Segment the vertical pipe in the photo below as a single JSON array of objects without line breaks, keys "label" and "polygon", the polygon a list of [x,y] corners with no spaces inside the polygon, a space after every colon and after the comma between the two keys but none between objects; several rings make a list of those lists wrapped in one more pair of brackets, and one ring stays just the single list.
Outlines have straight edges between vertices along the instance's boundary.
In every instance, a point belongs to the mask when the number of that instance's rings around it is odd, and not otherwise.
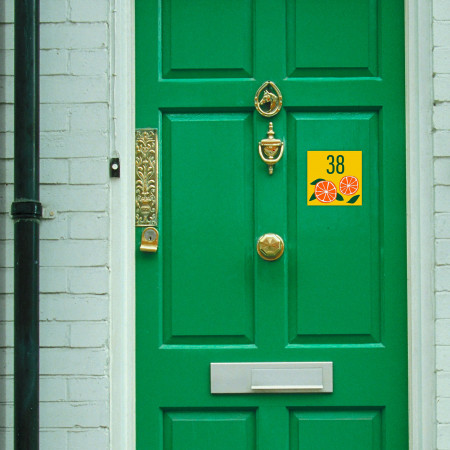
[{"label": "vertical pipe", "polygon": [[14,201],[12,205],[12,215],[15,222],[14,229],[14,308],[14,433],[16,450],[34,450],[39,448],[39,223],[42,213],[42,209],[39,199],[39,0],[15,0],[15,123]]}]

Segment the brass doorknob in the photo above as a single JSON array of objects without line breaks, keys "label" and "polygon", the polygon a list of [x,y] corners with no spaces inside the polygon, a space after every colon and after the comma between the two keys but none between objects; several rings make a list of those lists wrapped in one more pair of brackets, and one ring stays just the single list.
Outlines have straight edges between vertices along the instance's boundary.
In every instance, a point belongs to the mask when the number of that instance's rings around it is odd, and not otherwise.
[{"label": "brass doorknob", "polygon": [[270,261],[274,261],[278,259],[283,255],[284,251],[284,242],[282,238],[278,235],[273,233],[268,233],[263,235],[258,239],[257,246],[257,251],[260,257],[266,260]]}]

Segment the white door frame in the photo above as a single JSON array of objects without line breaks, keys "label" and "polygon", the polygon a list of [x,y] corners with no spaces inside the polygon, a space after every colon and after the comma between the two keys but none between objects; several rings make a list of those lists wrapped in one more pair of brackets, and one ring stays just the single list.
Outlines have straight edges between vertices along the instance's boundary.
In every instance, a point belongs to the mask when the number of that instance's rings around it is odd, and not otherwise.
[{"label": "white door frame", "polygon": [[[426,450],[435,448],[436,435],[435,414],[436,405],[435,386],[434,308],[433,281],[434,258],[432,137],[431,132],[433,96],[432,87],[432,0],[405,0],[406,56],[407,181],[408,279],[409,396],[410,450]],[[111,382],[110,409],[111,445],[112,450],[134,449],[136,444],[135,415],[135,326],[134,185],[134,0],[112,0],[110,34],[112,119],[111,117],[112,151],[121,156],[121,179],[111,180],[111,312],[110,370]]]}]

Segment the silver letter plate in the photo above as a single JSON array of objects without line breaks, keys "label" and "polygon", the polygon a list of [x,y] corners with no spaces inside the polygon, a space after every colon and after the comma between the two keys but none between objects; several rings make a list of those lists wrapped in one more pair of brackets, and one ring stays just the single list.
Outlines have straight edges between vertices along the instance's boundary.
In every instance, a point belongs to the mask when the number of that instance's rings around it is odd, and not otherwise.
[{"label": "silver letter plate", "polygon": [[333,393],[333,362],[268,362],[266,363],[211,363],[211,394],[282,393]]}]

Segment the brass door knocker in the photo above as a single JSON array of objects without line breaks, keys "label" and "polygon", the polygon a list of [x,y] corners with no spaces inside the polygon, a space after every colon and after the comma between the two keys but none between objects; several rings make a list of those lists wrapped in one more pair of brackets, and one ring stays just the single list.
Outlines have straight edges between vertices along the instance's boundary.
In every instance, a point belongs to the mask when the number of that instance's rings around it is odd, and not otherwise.
[{"label": "brass door knocker", "polygon": [[266,117],[270,117],[274,116],[281,110],[282,104],[282,97],[281,92],[277,86],[271,81],[267,81],[263,83],[256,93],[254,101],[256,109],[262,116]]},{"label": "brass door knocker", "polygon": [[259,154],[261,158],[268,166],[269,174],[272,175],[273,173],[273,166],[282,158],[284,150],[284,142],[278,139],[274,138],[275,133],[273,130],[273,124],[271,121],[269,124],[269,128],[267,133],[268,137],[264,139],[259,142]]}]

